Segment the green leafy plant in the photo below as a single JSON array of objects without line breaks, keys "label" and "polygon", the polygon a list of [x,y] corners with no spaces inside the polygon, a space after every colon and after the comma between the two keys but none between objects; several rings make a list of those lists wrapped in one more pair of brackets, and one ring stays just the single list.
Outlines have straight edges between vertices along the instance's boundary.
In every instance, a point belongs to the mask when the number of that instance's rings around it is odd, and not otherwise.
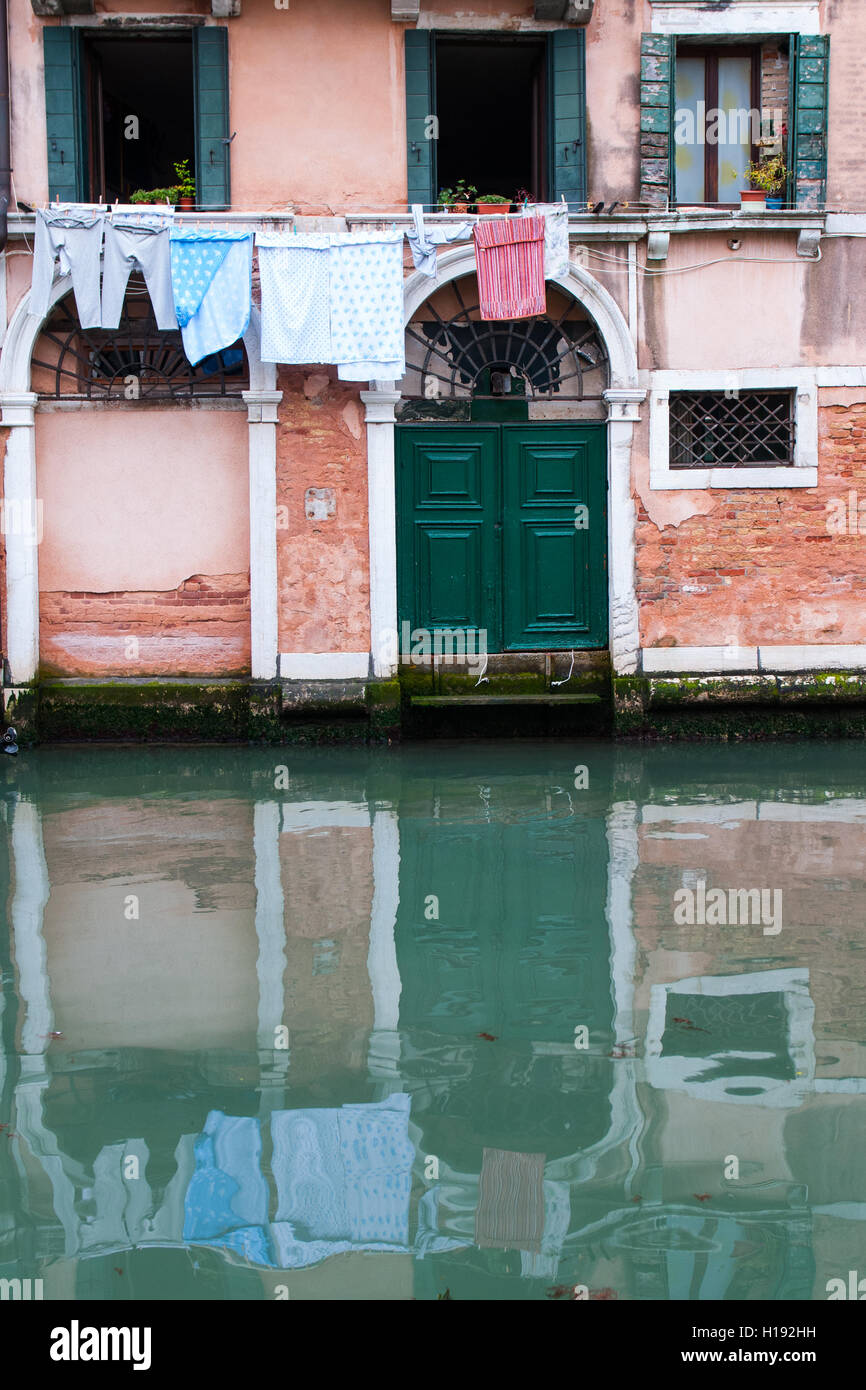
[{"label": "green leafy plant", "polygon": [[190,170],[188,158],[175,163],[173,167],[178,180],[178,193],[180,197],[189,198],[194,198],[196,194],[196,187],[195,180]]},{"label": "green leafy plant", "polygon": [[510,205],[511,200],[505,196],[494,194],[487,194],[485,195],[479,195],[476,199],[476,205],[481,206],[481,205],[490,206]]},{"label": "green leafy plant", "polygon": [[146,190],[139,189],[133,192],[130,197],[130,202],[134,204],[149,204],[156,203],[163,204],[167,201],[173,205],[177,202],[179,195],[179,189],[175,186]]},{"label": "green leafy plant", "polygon": [[437,203],[439,207],[449,207],[453,205],[454,199],[454,190],[450,188],[442,188],[439,193]]},{"label": "green leafy plant", "polygon": [[477,187],[469,184],[462,179],[457,182],[453,191],[453,202],[458,203],[468,203],[474,200],[477,193]]},{"label": "green leafy plant", "polygon": [[778,196],[784,193],[789,175],[789,171],[785,166],[781,155],[775,155],[761,162],[749,164],[748,173],[751,186],[772,196]]}]

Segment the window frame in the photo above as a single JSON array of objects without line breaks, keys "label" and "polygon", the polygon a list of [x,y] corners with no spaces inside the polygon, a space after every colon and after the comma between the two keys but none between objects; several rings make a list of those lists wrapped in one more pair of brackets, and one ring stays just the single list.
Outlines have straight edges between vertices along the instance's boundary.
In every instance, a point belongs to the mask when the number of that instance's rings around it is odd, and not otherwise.
[{"label": "window frame", "polygon": [[[675,36],[674,50],[673,99],[674,128],[671,132],[672,207],[693,206],[723,208],[739,208],[739,203],[722,202],[718,196],[718,145],[704,141],[704,199],[698,203],[687,199],[679,200],[676,184],[676,64],[680,57],[701,57],[704,61],[704,82],[705,122],[710,111],[718,108],[718,59],[722,57],[741,57],[748,53],[751,61],[750,98],[752,110],[761,110],[761,45],[753,41],[735,44],[723,44],[691,43],[687,35]],[[749,149],[750,162],[757,162],[760,147],[752,140]]]},{"label": "window frame", "polygon": [[[650,490],[775,489],[814,487],[818,486],[818,392],[816,371],[804,368],[753,369],[729,370],[667,370],[651,373],[649,394],[650,410]],[[794,460],[792,465],[768,465],[757,467],[737,465],[706,468],[671,468],[669,402],[672,391],[722,391],[731,389],[748,390],[790,390],[793,394],[794,442]]]}]

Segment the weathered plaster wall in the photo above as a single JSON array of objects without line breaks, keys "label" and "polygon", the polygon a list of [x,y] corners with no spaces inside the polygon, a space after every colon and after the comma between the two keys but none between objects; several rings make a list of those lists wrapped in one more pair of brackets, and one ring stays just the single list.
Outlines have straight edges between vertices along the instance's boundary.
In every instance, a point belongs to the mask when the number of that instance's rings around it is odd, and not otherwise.
[{"label": "weathered plaster wall", "polygon": [[246,413],[242,412],[124,407],[116,409],[38,411],[36,416],[37,494],[42,503],[44,536],[39,552],[41,661],[46,669],[70,675],[235,674],[249,669],[249,517]]},{"label": "weathered plaster wall", "polygon": [[[277,459],[279,639],[280,652],[369,651],[369,566],[366,455],[366,430],[358,386],[337,382],[335,369],[283,369],[278,373],[278,388],[283,391],[277,434]],[[308,488],[333,488],[337,513],[330,520],[312,521],[305,517],[305,493]]]},{"label": "weathered plaster wall", "polygon": [[827,525],[838,509],[833,502],[848,501],[850,491],[866,501],[866,393],[859,391],[857,404],[833,404],[834,393],[820,392],[818,489],[724,490],[686,495],[701,509],[679,521],[653,522],[648,508],[656,494],[645,493],[647,506],[638,495],[636,575],[642,646],[866,643],[866,514],[862,518],[863,532],[836,534]]}]

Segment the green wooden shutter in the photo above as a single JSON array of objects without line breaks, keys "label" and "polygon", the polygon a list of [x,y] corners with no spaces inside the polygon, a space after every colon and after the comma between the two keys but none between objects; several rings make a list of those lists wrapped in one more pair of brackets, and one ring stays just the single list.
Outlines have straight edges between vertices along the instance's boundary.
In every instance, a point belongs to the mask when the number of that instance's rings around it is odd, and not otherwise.
[{"label": "green wooden shutter", "polygon": [[45,27],[43,31],[49,198],[64,201],[84,201],[87,174],[83,122],[83,98],[81,82],[79,33],[75,28]]},{"label": "green wooden shutter", "polygon": [[807,209],[823,207],[826,201],[827,157],[827,125],[829,70],[829,37],[799,35],[791,40],[794,100],[792,128],[792,166],[795,207]]},{"label": "green wooden shutter", "polygon": [[644,32],[641,37],[640,129],[640,200],[654,206],[664,206],[667,200],[674,197],[673,125],[672,120],[675,91],[675,37]]},{"label": "green wooden shutter", "polygon": [[406,121],[407,143],[407,180],[409,204],[419,202],[426,205],[434,205],[438,194],[436,186],[436,141],[430,137],[435,128],[428,124],[428,118],[435,115],[434,44],[429,31],[405,30]]},{"label": "green wooden shutter", "polygon": [[555,202],[563,198],[572,207],[583,210],[587,197],[585,31],[581,29],[556,30],[551,36],[549,48],[550,129],[549,154],[551,199]]},{"label": "green wooden shutter", "polygon": [[193,44],[196,165],[195,172],[197,206],[204,209],[226,209],[230,207],[229,81],[228,76],[228,34],[226,28],[202,27],[193,32]]}]

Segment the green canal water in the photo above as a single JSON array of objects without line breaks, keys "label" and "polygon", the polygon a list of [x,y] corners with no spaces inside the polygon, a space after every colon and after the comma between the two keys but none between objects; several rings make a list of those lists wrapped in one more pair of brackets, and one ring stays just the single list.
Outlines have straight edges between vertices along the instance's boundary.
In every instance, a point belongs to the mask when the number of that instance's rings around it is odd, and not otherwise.
[{"label": "green canal water", "polygon": [[0,1277],[48,1300],[557,1300],[822,1300],[866,1271],[866,750],[857,743],[642,748],[552,743],[434,745],[382,750],[43,748],[0,764]]}]

